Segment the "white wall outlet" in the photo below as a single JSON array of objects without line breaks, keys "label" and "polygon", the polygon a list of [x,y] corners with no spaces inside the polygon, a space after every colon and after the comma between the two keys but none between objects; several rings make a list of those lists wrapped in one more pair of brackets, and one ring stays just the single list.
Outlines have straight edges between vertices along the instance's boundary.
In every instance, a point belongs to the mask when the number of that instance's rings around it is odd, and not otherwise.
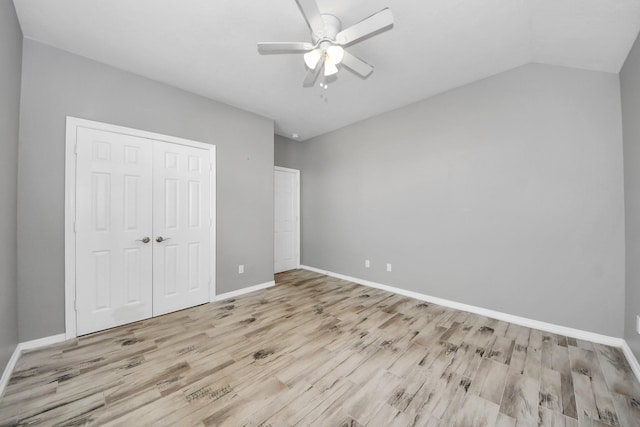
[{"label": "white wall outlet", "polygon": [[365,268],[370,268],[370,260],[366,259],[364,265],[365,263]]},{"label": "white wall outlet", "polygon": [[640,334],[640,315],[637,315],[636,318],[636,329],[638,334]]},{"label": "white wall outlet", "polygon": [[391,272],[392,270],[392,264],[388,263],[387,262],[386,267],[387,272]]},{"label": "white wall outlet", "polygon": [[244,265],[239,265],[238,268],[238,274],[243,274],[244,272]]}]

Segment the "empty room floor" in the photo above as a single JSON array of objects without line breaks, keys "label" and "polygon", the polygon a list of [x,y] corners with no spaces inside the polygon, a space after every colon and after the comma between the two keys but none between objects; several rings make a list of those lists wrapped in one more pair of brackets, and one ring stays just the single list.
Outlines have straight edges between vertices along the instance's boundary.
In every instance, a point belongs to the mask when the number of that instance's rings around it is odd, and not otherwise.
[{"label": "empty room floor", "polygon": [[19,360],[4,396],[0,399],[0,425],[174,425],[285,426],[289,425],[350,426],[529,426],[640,426],[640,386],[620,350],[524,327],[420,301],[303,270],[296,270],[276,275],[277,286],[221,302],[208,304],[98,333],[24,354]]}]

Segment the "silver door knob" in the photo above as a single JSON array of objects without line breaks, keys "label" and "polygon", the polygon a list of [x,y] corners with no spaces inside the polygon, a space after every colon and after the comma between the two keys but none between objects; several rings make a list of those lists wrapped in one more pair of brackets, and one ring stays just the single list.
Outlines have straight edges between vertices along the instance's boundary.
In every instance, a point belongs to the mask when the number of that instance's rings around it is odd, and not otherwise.
[{"label": "silver door knob", "polygon": [[135,241],[139,241],[146,244],[150,242],[150,238],[148,237],[144,237],[143,239],[139,239]]},{"label": "silver door knob", "polygon": [[171,239],[169,238],[164,238],[161,236],[160,236],[156,238],[156,242],[160,243],[164,241]]}]

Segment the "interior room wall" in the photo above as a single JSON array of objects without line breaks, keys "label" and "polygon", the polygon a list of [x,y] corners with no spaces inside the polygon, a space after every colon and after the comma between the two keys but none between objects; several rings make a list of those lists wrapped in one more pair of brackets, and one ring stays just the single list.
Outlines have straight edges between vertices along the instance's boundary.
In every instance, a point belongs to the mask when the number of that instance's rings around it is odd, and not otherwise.
[{"label": "interior room wall", "polygon": [[18,342],[17,291],[17,184],[20,86],[22,55],[22,37],[12,0],[0,0],[0,166],[0,373],[4,370]]},{"label": "interior room wall", "polygon": [[301,164],[303,152],[303,143],[286,138],[279,135],[275,135],[274,140],[274,164],[276,166],[294,169],[298,169],[298,167]]},{"label": "interior room wall", "polygon": [[[64,180],[66,115],[215,144],[217,153],[217,252],[216,281],[218,294],[232,291],[273,280],[273,121],[76,55],[25,39],[24,51],[20,127],[18,222],[18,298],[19,340],[24,341],[64,333]],[[245,264],[245,274],[237,274],[239,264]]]},{"label": "interior room wall", "polygon": [[621,71],[620,75],[624,148],[624,173],[626,221],[626,253],[625,338],[636,358],[640,361],[640,335],[636,329],[636,316],[640,315],[640,168],[640,95],[640,37],[635,43]]},{"label": "interior room wall", "polygon": [[[528,318],[622,338],[625,289],[623,164],[619,78],[614,74],[530,64],[295,145],[283,139],[276,140],[276,161],[302,170],[302,264],[442,298]],[[365,269],[364,260],[369,259],[372,267]]]}]

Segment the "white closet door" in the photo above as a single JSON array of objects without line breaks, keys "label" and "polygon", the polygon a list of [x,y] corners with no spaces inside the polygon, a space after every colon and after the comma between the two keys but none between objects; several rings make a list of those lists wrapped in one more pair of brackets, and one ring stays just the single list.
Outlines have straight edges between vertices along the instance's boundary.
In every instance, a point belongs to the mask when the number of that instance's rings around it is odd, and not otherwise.
[{"label": "white closet door", "polygon": [[80,335],[152,317],[152,243],[143,239],[152,237],[152,145],[146,139],[79,127],[77,137],[76,215],[76,281],[77,333]]},{"label": "white closet door", "polygon": [[274,227],[274,269],[275,273],[286,271],[299,267],[299,191],[299,171],[295,170],[276,167],[274,179],[274,216],[275,220]]},{"label": "white closet door", "polygon": [[161,142],[154,142],[154,215],[153,224],[154,236],[153,273],[154,277],[153,292],[153,315],[155,316],[208,302],[210,276],[209,261],[210,241],[210,176],[211,170],[208,151],[191,147]]}]

